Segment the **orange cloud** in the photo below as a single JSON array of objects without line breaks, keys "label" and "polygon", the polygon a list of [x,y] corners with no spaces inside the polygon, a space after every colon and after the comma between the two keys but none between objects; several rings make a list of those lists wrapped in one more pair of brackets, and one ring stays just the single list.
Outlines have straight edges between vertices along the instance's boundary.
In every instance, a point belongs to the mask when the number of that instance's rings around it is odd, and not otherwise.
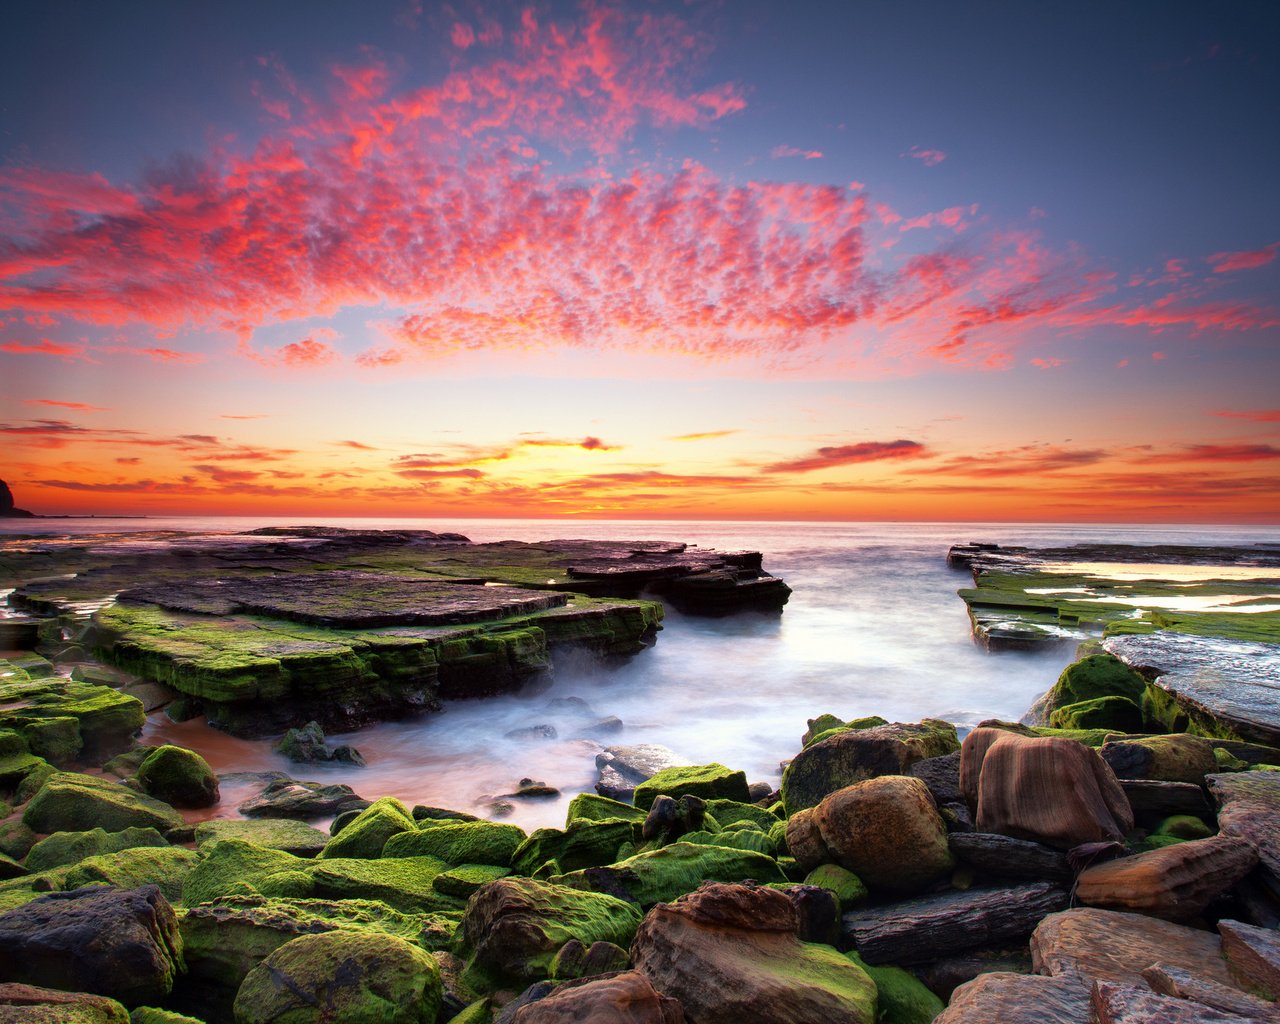
[{"label": "orange cloud", "polygon": [[43,399],[23,399],[24,404],[64,408],[76,411],[94,412],[111,411],[107,408],[78,402]]},{"label": "orange cloud", "polygon": [[798,473],[847,465],[889,459],[915,458],[926,454],[926,448],[919,442],[901,439],[890,442],[862,442],[850,445],[823,447],[807,457],[773,463],[761,468],[768,473]]},{"label": "orange cloud", "polygon": [[71,345],[54,342],[47,339],[42,339],[37,343],[9,342],[0,343],[0,351],[16,354],[35,354],[55,356],[68,361],[85,357],[86,347],[82,345]]},{"label": "orange cloud", "polygon": [[669,440],[681,442],[689,442],[714,439],[725,437],[740,433],[738,429],[728,429],[724,430],[698,432],[670,437]]},{"label": "orange cloud", "polygon": [[1280,409],[1260,409],[1258,410],[1222,410],[1212,411],[1210,415],[1221,417],[1245,419],[1265,423],[1280,423]]}]

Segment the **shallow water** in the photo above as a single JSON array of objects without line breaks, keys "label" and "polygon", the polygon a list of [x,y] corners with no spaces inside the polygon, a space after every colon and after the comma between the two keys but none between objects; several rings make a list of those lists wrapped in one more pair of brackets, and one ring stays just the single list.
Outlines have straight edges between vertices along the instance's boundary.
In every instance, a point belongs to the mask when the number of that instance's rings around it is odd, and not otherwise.
[{"label": "shallow water", "polygon": [[[481,812],[484,798],[511,793],[526,776],[562,789],[561,799],[520,802],[510,820],[527,827],[560,823],[571,795],[592,788],[596,777],[594,757],[603,744],[662,743],[692,764],[716,760],[747,772],[749,779],[778,784],[781,761],[796,754],[808,719],[827,711],[846,719],[873,714],[904,722],[934,715],[965,726],[989,717],[1019,718],[1071,659],[1074,644],[1039,653],[988,653],[972,644],[965,606],[955,593],[972,579],[945,565],[948,546],[973,540],[1029,545],[1055,545],[1083,541],[1146,543],[1251,543],[1277,540],[1276,530],[1022,525],[878,524],[367,520],[314,520],[330,526],[456,530],[478,541],[564,537],[681,540],[723,550],[747,548],[763,551],[765,569],[785,578],[794,591],[782,617],[743,616],[714,620],[669,615],[654,647],[616,668],[585,662],[558,666],[554,684],[545,691],[447,705],[444,713],[406,722],[386,723],[331,740],[356,745],[369,762],[365,768],[292,765],[271,751],[269,743],[228,738],[197,723],[175,725],[155,715],[143,739],[174,741],[201,751],[218,772],[278,770],[315,780],[348,782],[363,796],[395,795],[403,800]],[[115,520],[107,529],[239,530],[300,520]],[[47,520],[38,525],[50,531],[98,532],[103,520]],[[505,738],[510,730],[549,724],[558,732],[555,740]],[[589,725],[607,715],[622,719],[624,731],[604,737],[589,735]],[[589,716],[551,703],[572,695],[590,704]],[[234,815],[231,791],[215,813]]]}]

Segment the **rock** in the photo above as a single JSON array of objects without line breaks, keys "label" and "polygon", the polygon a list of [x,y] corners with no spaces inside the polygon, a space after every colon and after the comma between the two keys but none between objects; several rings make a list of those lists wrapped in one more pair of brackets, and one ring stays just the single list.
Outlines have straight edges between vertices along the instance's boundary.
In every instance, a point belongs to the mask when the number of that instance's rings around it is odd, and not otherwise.
[{"label": "rock", "polygon": [[809,808],[793,813],[787,821],[785,835],[786,847],[802,870],[810,870],[830,861],[831,857],[820,830],[815,808]]},{"label": "rock", "polygon": [[1065,855],[1061,851],[1036,843],[996,834],[976,833],[952,834],[949,838],[949,848],[956,858],[983,874],[995,877],[1070,882],[1074,875]]},{"label": "rock", "polygon": [[1033,974],[1030,953],[1024,942],[1022,946],[1000,949],[977,949],[949,955],[912,968],[923,983],[942,1000],[949,1001],[958,988],[985,974],[994,973]]},{"label": "rock", "polygon": [[503,795],[497,800],[520,799],[557,798],[562,794],[559,789],[549,785],[543,781],[525,777],[521,779],[515,792]]},{"label": "rock", "polygon": [[823,887],[804,884],[788,884],[779,889],[792,903],[797,913],[798,923],[796,934],[802,941],[822,943],[834,946],[838,942],[841,926],[840,905],[834,893]]},{"label": "rock", "polygon": [[65,865],[75,864],[85,859],[136,847],[164,847],[169,845],[166,839],[153,828],[130,828],[119,832],[109,833],[100,827],[84,832],[55,832],[31,846],[26,858],[26,866],[33,872],[39,872]]},{"label": "rock", "polygon": [[1137,820],[1162,819],[1173,814],[1187,814],[1202,818],[1210,817],[1212,813],[1203,788],[1199,785],[1143,780],[1119,779],[1121,787]]},{"label": "rock", "polygon": [[1209,838],[1215,834],[1214,830],[1201,818],[1189,815],[1172,815],[1160,821],[1157,825],[1152,834],[1160,836],[1169,836],[1184,840],[1193,840]]},{"label": "rock", "polygon": [[1077,899],[1088,905],[1142,913],[1172,921],[1188,921],[1200,915],[1212,900],[1223,894],[1248,873],[1257,862],[1257,854],[1252,844],[1240,838],[1218,836],[1210,838],[1184,842],[1087,868],[1078,877],[1075,891]]},{"label": "rock", "polygon": [[181,900],[185,879],[198,861],[196,853],[181,847],[166,846],[162,848],[148,847],[135,847],[116,852],[87,858],[74,865],[67,871],[62,888],[69,889],[98,884],[104,884],[126,889],[136,888],[145,885],[155,885],[166,900],[176,904]]},{"label": "rock", "polygon": [[1261,862],[1273,885],[1280,885],[1280,773],[1252,771],[1244,773],[1211,775],[1205,781],[1217,808],[1218,827],[1221,834],[1236,836],[1252,841],[1257,847]]},{"label": "rock", "polygon": [[920,760],[912,764],[904,774],[921,779],[929,789],[937,805],[963,802],[964,798],[959,786],[960,752],[958,748],[949,754]]},{"label": "rock", "polygon": [[314,857],[322,851],[330,838],[326,833],[299,821],[288,819],[260,819],[254,820],[219,819],[197,823],[194,839],[197,846],[225,839],[239,839],[268,849],[279,850],[301,857]]},{"label": "rock", "polygon": [[18,859],[25,857],[37,841],[36,833],[19,820],[11,820],[6,822],[0,822],[0,853],[13,858]]},{"label": "rock", "polygon": [[146,722],[141,702],[111,687],[78,682],[55,674],[46,661],[26,679],[0,678],[0,727],[19,730],[28,735],[40,749],[49,749],[56,759],[64,761],[76,757],[94,765],[129,747],[135,735]]},{"label": "rock", "polygon": [[1211,1008],[1196,1002],[1157,994],[1144,985],[1126,985],[1097,981],[1092,989],[1090,1021],[1100,1024],[1264,1024],[1267,1020],[1273,1023],[1277,1018],[1272,1014],[1262,1017],[1243,1016]]},{"label": "rock", "polygon": [[1036,928],[1030,940],[1034,969],[1041,974],[1079,976],[1087,979],[1142,985],[1142,970],[1157,962],[1184,968],[1218,984],[1233,985],[1222,959],[1219,938],[1211,933],[1142,915],[1091,908],[1079,908],[1049,915]]},{"label": "rock", "polygon": [[680,1001],[689,1019],[704,1024],[739,1024],[746,1018],[785,1024],[828,1024],[835,1019],[850,1024],[871,1024],[876,1018],[876,987],[866,973],[828,946],[805,943],[796,938],[797,917],[791,902],[779,891],[761,887],[708,883],[673,904],[656,906],[645,918],[630,949],[635,970],[647,976],[657,990]]},{"label": "rock", "polygon": [[781,794],[788,813],[816,806],[827,795],[858,782],[882,775],[905,775],[910,767],[918,761],[952,753],[959,746],[954,727],[938,720],[926,720],[918,724],[892,724],[838,733],[805,748],[789,764],[783,774]]},{"label": "rock", "polygon": [[509,868],[488,864],[462,864],[455,868],[438,874],[431,882],[433,889],[442,894],[464,900],[469,898],[477,890],[490,882],[511,875]]},{"label": "rock", "polygon": [[513,1024],[575,1024],[588,1021],[611,1022],[630,1024],[684,1024],[685,1018],[679,1002],[658,992],[644,975],[634,971],[626,971],[598,980],[588,978],[563,984],[545,997],[519,1008],[511,1019]]},{"label": "rock", "polygon": [[628,951],[609,942],[596,942],[587,947],[576,939],[571,939],[560,948],[552,962],[551,969],[551,980],[562,981],[595,976],[626,970],[630,964]]},{"label": "rock", "polygon": [[768,883],[782,883],[788,881],[774,859],[755,851],[679,842],[660,849],[641,853],[616,863],[553,876],[554,882],[580,889],[608,894],[646,908],[694,891],[702,881],[739,882],[750,880]]},{"label": "rock", "polygon": [[[183,901],[188,908],[221,897],[234,894],[245,895],[259,892],[262,885],[273,876],[296,875],[305,871],[311,862],[279,850],[264,848],[237,838],[218,839],[203,845],[200,850],[201,859],[185,880]],[[303,880],[311,884],[304,874]]]},{"label": "rock", "polygon": [[204,1024],[204,1022],[196,1018],[171,1011],[153,1007],[140,1007],[134,1009],[129,1016],[130,1024]]},{"label": "rock", "polygon": [[877,995],[877,1020],[892,1024],[930,1024],[944,1009],[944,1003],[914,975],[902,968],[891,966],[876,966],[867,964],[853,951],[845,955],[869,976],[876,985]]},{"label": "rock", "polygon": [[898,894],[919,892],[948,873],[953,866],[946,830],[925,784],[918,779],[904,776],[886,775],[860,782],[830,794],[814,809],[813,817],[831,860],[855,873],[870,889]]},{"label": "rock", "polygon": [[958,892],[952,891],[883,906],[866,908],[843,914],[842,937],[869,963],[918,964],[963,951],[997,946],[1029,935],[1046,915],[1062,909],[1069,903],[1066,891],[1047,882],[1008,888],[976,889]]},{"label": "rock", "polygon": [[1280,935],[1273,929],[1255,927],[1241,922],[1225,920],[1218,922],[1218,929],[1230,973],[1244,988],[1264,994],[1271,1000],[1280,999]]},{"label": "rock", "polygon": [[102,778],[74,773],[54,773],[27,805],[23,815],[23,822],[38,833],[79,830],[88,827],[101,827],[110,832],[118,832],[132,827],[153,828],[162,833],[185,825],[181,815],[168,804],[134,792],[122,785]]},{"label": "rock", "polygon": [[1204,735],[1227,735],[1270,746],[1280,746],[1280,710],[1275,699],[1275,679],[1280,678],[1280,652],[1275,644],[1160,630],[1146,635],[1115,636],[1102,641],[1105,648],[1152,678],[1146,705],[1170,732],[1196,731]]},{"label": "rock", "polygon": [[376,859],[382,855],[384,847],[392,837],[405,833],[417,833],[417,825],[407,807],[397,799],[384,796],[360,812],[358,816],[339,833],[331,839],[319,855],[320,859],[344,858]]},{"label": "rock", "polygon": [[766,808],[754,803],[745,803],[738,801],[722,799],[715,799],[705,802],[705,810],[722,826],[729,826],[737,822],[752,822],[766,831],[780,823],[782,819]]},{"label": "rock", "polygon": [[836,899],[839,913],[849,911],[867,899],[868,893],[867,888],[855,874],[836,864],[826,863],[818,866],[808,873],[804,880],[804,885],[821,887],[831,892]]},{"label": "rock", "polygon": [[0,983],[0,1024],[131,1024],[129,1011],[116,1000],[80,992],[70,992],[22,984]]},{"label": "rock", "polygon": [[[662,795],[655,798],[642,826],[641,835],[644,840],[660,839],[664,842],[674,841],[686,833],[701,830],[706,812],[706,802],[695,796],[686,794],[678,800],[670,796]],[[733,803],[733,801],[716,801],[722,803]]]},{"label": "rock", "polygon": [[174,912],[155,885],[133,890],[94,887],[47,894],[0,916],[0,980],[71,990],[88,989],[130,1006],[163,1000],[171,992],[176,975],[183,969],[182,944]]},{"label": "rock", "polygon": [[268,817],[291,818],[306,820],[331,816],[353,809],[362,810],[371,803],[359,797],[346,785],[326,785],[314,782],[301,782],[287,778],[271,780],[259,796],[239,804],[238,811],[248,817]]},{"label": "rock", "polygon": [[731,770],[718,763],[697,766],[681,766],[664,768],[649,779],[637,785],[634,794],[634,806],[647,811],[660,794],[676,798],[689,795],[705,800],[716,799],[726,799],[744,802],[749,801],[749,793],[744,772]]},{"label": "rock", "polygon": [[440,824],[392,836],[382,854],[387,857],[424,856],[436,857],[450,864],[494,865],[506,868],[511,866],[513,856],[527,838],[523,830],[514,825],[481,821]]},{"label": "rock", "polygon": [[431,821],[445,821],[449,822],[468,821],[476,821],[480,820],[477,816],[449,809],[419,805],[415,805],[412,809],[412,816],[416,822]]},{"label": "rock", "polygon": [[202,756],[192,751],[172,745],[164,745],[152,752],[139,766],[137,779],[146,793],[175,807],[188,808],[204,808],[218,803],[220,797],[218,779]]},{"label": "rock", "polygon": [[5,881],[25,876],[31,873],[28,869],[16,860],[0,853],[0,881]]},{"label": "rock", "polygon": [[609,736],[622,732],[625,728],[624,722],[618,716],[607,716],[592,723],[583,730],[587,736]]},{"label": "rock", "polygon": [[946,1009],[935,1019],[934,1024],[1059,1024],[1088,1024],[1089,1016],[1091,985],[1075,976],[1055,977],[999,972],[982,974],[956,989]]},{"label": "rock", "polygon": [[1144,716],[1139,705],[1125,697],[1112,696],[1096,698],[1064,706],[1052,711],[1047,724],[1054,729],[1079,730],[1105,729],[1120,732],[1141,732],[1144,726]]},{"label": "rock", "polygon": [[977,728],[966,737],[962,748],[961,787],[971,807],[975,807],[977,831],[1008,835],[1065,850],[1082,843],[1121,839],[1132,827],[1132,811],[1112,771],[1096,752],[1074,740],[1058,738],[1033,738],[996,728]]},{"label": "rock", "polygon": [[1183,968],[1157,963],[1143,970],[1142,978],[1155,993],[1195,1002],[1216,1009],[1245,1016],[1276,1017],[1277,1008],[1274,1002],[1256,997],[1238,989],[1208,981]]},{"label": "rock", "polygon": [[518,740],[554,740],[558,738],[558,732],[553,725],[544,723],[510,730],[504,733],[504,738]]},{"label": "rock", "polygon": [[548,977],[554,954],[571,938],[588,945],[601,940],[621,946],[628,946],[640,921],[640,912],[628,903],[608,896],[526,878],[500,878],[482,888],[469,900],[460,930],[478,965],[505,978],[525,983]]},{"label": "rock", "polygon": [[517,874],[529,876],[549,862],[554,861],[559,873],[613,863],[616,859],[621,845],[634,842],[636,831],[633,822],[610,819],[595,821],[577,819],[570,822],[566,829],[537,829],[525,839],[511,855],[510,865]]},{"label": "rock", "polygon": [[234,1008],[237,1024],[317,1024],[337,1020],[358,1024],[434,1024],[441,1003],[442,983],[436,961],[429,953],[395,936],[342,931],[296,937],[281,946],[248,973],[236,997]]},{"label": "rock", "polygon": [[1212,745],[1208,740],[1187,734],[1171,734],[1137,739],[1108,742],[1098,751],[1112,768],[1118,778],[1139,778],[1202,785],[1206,775],[1217,771],[1217,764]]},{"label": "rock", "polygon": [[633,745],[608,747],[596,756],[596,765],[600,772],[600,778],[595,787],[597,793],[602,796],[625,801],[630,801],[636,785],[646,781],[662,770],[680,765],[681,761],[678,755],[667,747],[655,744]]},{"label": "rock", "polygon": [[304,726],[287,730],[275,749],[295,763],[313,763],[338,762],[364,767],[365,759],[355,748],[345,745],[331,747],[326,743],[323,731],[318,723],[312,720]]},{"label": "rock", "polygon": [[[269,878],[262,889],[263,895],[309,895],[334,900],[354,899],[379,900],[392,908],[408,913],[427,913],[462,909],[462,901],[443,894],[434,887],[435,880],[450,867],[437,858],[421,856],[403,858],[319,860],[305,867],[301,880],[311,887],[311,891],[294,892],[281,887],[278,880]],[[286,874],[281,880],[292,881]]]},{"label": "rock", "polygon": [[1033,708],[1030,716],[1034,721],[1053,725],[1052,716],[1057,710],[1096,700],[1119,699],[1125,701],[1138,712],[1138,722],[1133,730],[1126,728],[1122,731],[1140,731],[1142,723],[1139,709],[1146,691],[1146,679],[1114,655],[1103,653],[1085,657],[1066,667],[1053,687]]}]

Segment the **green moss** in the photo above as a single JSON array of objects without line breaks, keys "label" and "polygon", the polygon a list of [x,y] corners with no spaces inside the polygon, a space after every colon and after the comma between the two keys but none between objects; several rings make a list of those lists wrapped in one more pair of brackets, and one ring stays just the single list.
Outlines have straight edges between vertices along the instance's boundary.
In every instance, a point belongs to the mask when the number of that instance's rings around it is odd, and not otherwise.
[{"label": "green moss", "polygon": [[1250,762],[1234,756],[1231,752],[1220,746],[1215,746],[1213,752],[1216,764],[1219,770],[1225,772],[1235,772],[1247,770]]},{"label": "green moss", "polygon": [[779,817],[771,811],[755,804],[723,799],[713,799],[706,802],[707,810],[724,828],[736,822],[746,821],[753,822],[767,832],[775,825],[779,824]]},{"label": "green moss", "polygon": [[1146,680],[1117,657],[1104,653],[1083,658],[1064,669],[1051,691],[1049,700],[1050,710],[1093,699],[1109,697],[1123,697],[1136,704],[1142,700],[1146,690]]},{"label": "green moss", "polygon": [[444,895],[464,900],[488,882],[510,875],[510,868],[489,864],[463,864],[437,875],[432,881],[432,886],[438,892]]},{"label": "green moss", "polygon": [[316,861],[306,873],[313,883],[315,896],[330,899],[354,899],[377,900],[405,913],[427,913],[462,909],[463,902],[440,893],[433,887],[434,879],[450,867],[441,859],[426,856],[374,859],[337,859]]},{"label": "green moss", "polygon": [[771,858],[777,854],[776,846],[766,833],[757,829],[729,829],[716,834],[701,831],[687,834],[681,837],[680,842],[716,846],[729,849],[755,851]]},{"label": "green moss", "polygon": [[73,716],[55,716],[28,722],[23,728],[23,733],[32,753],[38,755],[57,767],[64,768],[73,763],[83,746],[78,719]]},{"label": "green moss", "polygon": [[1140,732],[1144,723],[1141,707],[1129,698],[1120,696],[1107,696],[1088,699],[1056,708],[1049,716],[1049,725],[1054,728],[1079,730],[1104,729],[1126,732]]},{"label": "green moss", "polygon": [[638,785],[635,790],[634,803],[636,807],[647,811],[658,795],[666,795],[678,798],[686,794],[696,796],[705,800],[724,799],[745,803],[749,802],[750,798],[745,773],[741,771],[734,771],[717,762],[705,765],[672,767],[664,769],[648,780]]},{"label": "green moss", "polygon": [[1215,834],[1214,830],[1200,818],[1192,815],[1175,815],[1164,818],[1154,829],[1153,834],[1160,836],[1169,836],[1184,840],[1193,840],[1207,838]]},{"label": "green moss", "polygon": [[359,815],[331,839],[319,855],[321,859],[344,858],[356,858],[375,859],[381,856],[389,840],[401,834],[417,832],[417,826],[408,808],[396,798],[384,797],[362,810]]},{"label": "green moss", "polygon": [[622,844],[638,840],[638,824],[630,820],[606,819],[598,821],[578,819],[573,821],[563,830],[546,828],[535,830],[512,854],[511,865],[515,873],[532,876],[542,865],[554,861],[559,871],[564,872],[613,863]]},{"label": "green moss", "polygon": [[170,844],[155,828],[135,828],[110,833],[101,828],[80,832],[61,831],[53,833],[32,846],[26,858],[26,866],[33,872],[45,871],[56,867],[75,864],[87,858],[96,857],[138,847],[164,848]]},{"label": "green moss", "polygon": [[162,848],[150,847],[133,847],[119,852],[88,857],[72,867],[65,876],[64,888],[71,889],[94,884],[106,884],[129,889],[148,884],[157,885],[166,899],[175,904],[181,901],[185,877],[194,869],[198,859],[197,854],[184,848],[167,846]]},{"label": "green moss", "polygon": [[130,1024],[204,1024],[204,1022],[196,1018],[163,1009],[151,1007],[138,1007],[131,1011],[129,1017]]},{"label": "green moss", "polygon": [[609,819],[617,819],[644,822],[647,812],[632,805],[591,793],[583,793],[574,797],[569,804],[566,816],[566,825],[570,825],[577,820],[586,820],[597,821]]},{"label": "green moss", "polygon": [[811,871],[804,879],[804,884],[817,886],[831,891],[835,896],[841,913],[846,912],[866,900],[868,896],[868,889],[854,873],[836,864],[823,864]]},{"label": "green moss", "polygon": [[169,805],[102,778],[72,773],[57,773],[50,777],[25,808],[23,821],[36,832],[47,833],[78,830],[87,827],[101,827],[108,831],[121,831],[131,827],[154,828],[163,833],[184,826],[183,818]]},{"label": "green moss", "polygon": [[198,823],[195,832],[195,841],[198,846],[225,839],[239,839],[268,849],[281,850],[298,856],[311,857],[319,853],[330,839],[326,833],[302,822],[288,819],[217,819]]},{"label": "green moss", "polygon": [[896,966],[873,966],[866,964],[856,952],[851,951],[846,954],[847,958],[863,970],[875,984],[877,993],[876,1018],[878,1024],[929,1024],[946,1009],[941,1000],[910,972]]},{"label": "green moss", "polygon": [[157,748],[142,761],[138,769],[137,780],[145,792],[176,807],[201,808],[213,805],[219,801],[219,787],[217,777],[203,757],[193,751],[173,745],[165,745]]},{"label": "green moss", "polygon": [[555,883],[616,896],[647,908],[659,902],[669,902],[679,896],[693,891],[704,881],[740,882],[750,878],[762,883],[787,881],[776,861],[760,852],[684,842],[678,842],[661,849],[639,854],[615,864],[571,872],[552,878]]},{"label": "green moss", "polygon": [[9,821],[0,822],[0,853],[15,859],[20,860],[27,856],[28,852],[37,841],[37,834],[20,820]]},{"label": "green moss", "polygon": [[400,834],[388,841],[383,857],[432,856],[452,865],[473,864],[494,865],[507,868],[511,866],[513,856],[526,838],[524,831],[515,825],[483,821],[434,823],[428,827]]},{"label": "green moss", "polygon": [[261,891],[260,886],[268,877],[278,873],[303,872],[311,862],[281,851],[269,849],[238,839],[221,839],[204,845],[199,850],[200,860],[187,878],[184,886],[183,903],[190,908],[210,900],[238,893]]}]

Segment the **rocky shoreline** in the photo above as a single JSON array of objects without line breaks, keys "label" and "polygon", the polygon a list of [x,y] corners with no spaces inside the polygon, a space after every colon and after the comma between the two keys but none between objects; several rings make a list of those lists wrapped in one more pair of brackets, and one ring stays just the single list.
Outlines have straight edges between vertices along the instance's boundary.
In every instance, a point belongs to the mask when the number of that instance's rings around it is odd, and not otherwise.
[{"label": "rocky shoreline", "polygon": [[[1196,673],[1194,664],[1158,671],[1116,641],[1202,634],[1155,629],[1090,641],[1022,723],[987,721],[961,735],[952,724],[815,715],[775,789],[721,764],[683,765],[661,746],[604,748],[596,791],[573,798],[563,828],[525,829],[450,809],[359,797],[353,789],[277,777],[239,809],[251,818],[188,824],[179,810],[218,802],[221,781],[193,751],[134,744],[143,702],[107,682],[45,675],[38,655],[0,663],[0,1020],[151,1022],[382,1021],[535,1024],[575,1020],[739,1023],[745,1014],[778,1022],[1280,1021],[1280,748],[1240,725],[1267,717],[1237,703],[1235,718],[1188,714],[1162,679]],[[175,568],[173,583],[149,584],[145,606],[169,615],[209,615],[214,594],[184,585]],[[225,615],[261,615],[231,587]],[[267,592],[273,614],[299,599],[287,587]],[[324,601],[305,583],[308,616]],[[375,598],[359,614],[389,614]]]}]

